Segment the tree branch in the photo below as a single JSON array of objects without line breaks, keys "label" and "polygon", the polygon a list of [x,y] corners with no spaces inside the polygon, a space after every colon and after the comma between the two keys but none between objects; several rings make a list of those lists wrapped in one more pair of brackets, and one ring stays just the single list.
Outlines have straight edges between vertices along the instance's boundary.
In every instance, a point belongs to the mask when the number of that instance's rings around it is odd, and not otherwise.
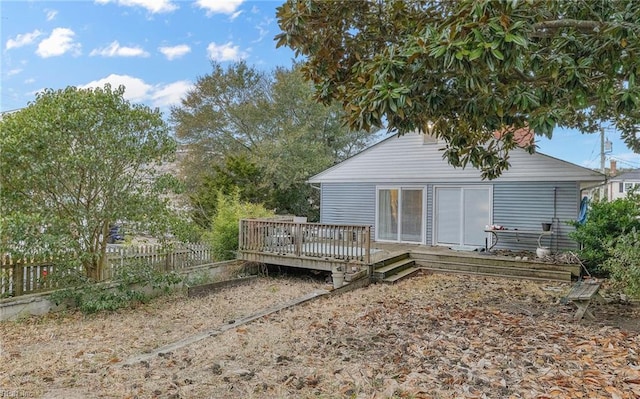
[{"label": "tree branch", "polygon": [[548,37],[550,36],[559,30],[565,28],[574,28],[584,33],[595,32],[599,31],[602,26],[604,26],[604,23],[596,21],[589,21],[570,19],[563,19],[559,20],[546,21],[533,24],[532,27],[533,31],[530,37]]}]

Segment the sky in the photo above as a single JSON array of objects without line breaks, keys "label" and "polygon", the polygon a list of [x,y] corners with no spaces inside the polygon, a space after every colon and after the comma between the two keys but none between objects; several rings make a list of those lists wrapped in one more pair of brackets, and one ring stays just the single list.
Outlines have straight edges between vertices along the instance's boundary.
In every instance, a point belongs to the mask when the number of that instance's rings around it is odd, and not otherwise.
[{"label": "sky", "polygon": [[[0,0],[0,7],[0,112],[23,108],[35,99],[35,94],[45,88],[61,89],[67,86],[94,87],[110,83],[113,87],[126,86],[125,96],[128,100],[158,108],[166,113],[172,106],[176,106],[198,78],[211,72],[211,59],[225,66],[241,60],[267,73],[279,66],[290,67],[295,59],[293,51],[285,47],[276,49],[274,37],[279,31],[275,15],[276,9],[284,1],[206,0],[187,1],[165,0],[72,0],[64,1]],[[580,165],[595,168],[600,168],[600,135],[556,129],[552,140],[538,139],[539,152]],[[640,155],[628,150],[615,131],[607,131],[606,136],[612,143],[612,151],[606,155],[608,167],[610,158],[618,161],[618,168],[640,168]]]}]

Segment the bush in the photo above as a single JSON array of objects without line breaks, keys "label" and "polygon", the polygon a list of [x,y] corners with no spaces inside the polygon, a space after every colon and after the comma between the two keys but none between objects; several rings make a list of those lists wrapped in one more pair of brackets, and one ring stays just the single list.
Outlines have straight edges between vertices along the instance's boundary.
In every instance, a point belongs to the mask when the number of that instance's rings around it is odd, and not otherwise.
[{"label": "bush", "polygon": [[70,301],[84,313],[89,314],[107,310],[112,311],[139,303],[146,303],[151,298],[143,291],[145,286],[150,286],[154,289],[160,289],[167,292],[174,286],[182,282],[182,278],[177,272],[164,273],[159,271],[152,265],[145,263],[135,263],[118,269],[114,277],[115,285],[102,283],[96,283],[82,274],[67,272],[56,280],[59,284],[66,285],[66,288],[53,292],[50,296],[51,300],[58,305],[66,301]]},{"label": "bush", "polygon": [[252,218],[271,217],[275,214],[268,210],[261,204],[255,204],[241,201],[239,197],[239,193],[236,191],[229,195],[219,192],[217,198],[216,213],[212,221],[211,230],[205,234],[205,241],[211,245],[214,257],[218,260],[227,260],[234,259],[238,250],[239,228],[239,220],[243,218]]},{"label": "bush", "polygon": [[616,247],[617,239],[635,229],[640,230],[640,194],[631,194],[627,198],[614,200],[610,202],[604,201],[597,201],[592,203],[588,213],[587,219],[584,224],[572,223],[577,229],[569,235],[580,244],[579,256],[584,262],[589,272],[598,275],[606,274],[607,270],[602,266],[612,255],[611,249]]},{"label": "bush", "polygon": [[635,230],[618,238],[616,245],[610,248],[610,256],[604,264],[604,269],[608,271],[612,280],[620,286],[627,295],[640,299],[640,230]]},{"label": "bush", "polygon": [[623,291],[631,297],[640,298],[640,230],[635,230],[620,237],[614,247],[610,247],[610,256],[603,265],[605,270],[609,272],[612,280],[622,287]]}]

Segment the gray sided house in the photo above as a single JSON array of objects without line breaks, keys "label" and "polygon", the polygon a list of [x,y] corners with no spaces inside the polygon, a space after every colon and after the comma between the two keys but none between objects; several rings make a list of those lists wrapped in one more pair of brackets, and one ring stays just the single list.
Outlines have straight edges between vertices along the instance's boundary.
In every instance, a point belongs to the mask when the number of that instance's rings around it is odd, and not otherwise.
[{"label": "gray sided house", "polygon": [[479,170],[469,167],[464,169],[451,167],[442,157],[443,143],[439,143],[428,136],[413,133],[398,137],[393,135],[350,158],[310,178],[308,182],[321,189],[321,222],[333,224],[365,224],[373,226],[372,237],[376,242],[394,242],[453,247],[482,248],[492,243],[493,235],[485,231],[487,226],[496,225],[523,232],[516,234],[500,234],[496,249],[535,250],[542,223],[551,223],[553,235],[542,237],[542,245],[550,247],[552,251],[575,249],[577,244],[567,236],[574,229],[565,222],[578,219],[582,189],[603,182],[603,174],[540,153],[530,154],[519,148],[510,153],[511,167],[500,177],[492,181],[482,181]]}]

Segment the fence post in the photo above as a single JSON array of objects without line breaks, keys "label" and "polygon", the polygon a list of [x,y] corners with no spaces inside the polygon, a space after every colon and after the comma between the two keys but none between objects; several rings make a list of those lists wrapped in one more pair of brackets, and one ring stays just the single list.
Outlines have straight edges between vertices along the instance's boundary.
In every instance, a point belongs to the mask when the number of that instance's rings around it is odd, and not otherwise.
[{"label": "fence post", "polygon": [[13,266],[12,270],[13,284],[13,290],[14,298],[23,294],[23,286],[24,282],[23,275],[24,269],[20,263],[16,262]]}]

